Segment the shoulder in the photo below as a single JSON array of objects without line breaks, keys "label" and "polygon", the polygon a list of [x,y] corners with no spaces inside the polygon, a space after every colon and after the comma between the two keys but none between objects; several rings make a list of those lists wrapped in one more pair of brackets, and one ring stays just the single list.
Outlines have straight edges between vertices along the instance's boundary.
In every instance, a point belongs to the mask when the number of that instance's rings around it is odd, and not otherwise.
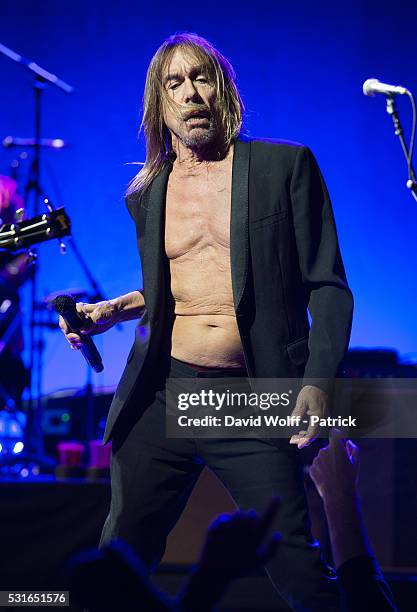
[{"label": "shoulder", "polygon": [[135,192],[127,193],[125,199],[126,205],[130,211],[140,204],[141,198],[141,192],[137,191],[133,191]]},{"label": "shoulder", "polygon": [[243,137],[239,139],[243,143],[250,144],[251,156],[251,162],[257,167],[266,168],[270,166],[277,167],[277,165],[284,171],[291,172],[294,168],[297,159],[304,154],[310,155],[312,151],[304,144],[299,142],[281,139],[277,139],[260,137]]},{"label": "shoulder", "polygon": [[142,216],[146,216],[150,203],[151,192],[155,186],[156,189],[164,189],[164,184],[167,182],[169,173],[172,169],[172,161],[167,158],[163,163],[153,178],[143,187],[139,189],[128,189],[125,201],[130,214],[137,221]]},{"label": "shoulder", "polygon": [[147,202],[149,197],[150,187],[148,187],[143,190],[131,192],[126,194],[125,200],[126,206],[130,215],[136,223],[141,222],[146,215],[147,209]]},{"label": "shoulder", "polygon": [[296,141],[288,140],[279,138],[253,137],[247,137],[241,139],[251,143],[251,146],[261,149],[266,149],[270,150],[275,149],[279,149],[291,151],[305,146],[304,144]]},{"label": "shoulder", "polygon": [[139,192],[133,192],[131,193],[127,193],[125,197],[125,203],[128,211],[133,220],[136,221],[139,213],[141,197]]},{"label": "shoulder", "polygon": [[267,158],[274,158],[278,157],[294,161],[297,156],[304,151],[310,152],[309,147],[302,143],[296,141],[274,138],[240,136],[239,142],[249,144],[251,148],[251,155]]},{"label": "shoulder", "polygon": [[238,140],[240,142],[250,144],[251,149],[258,151],[272,152],[279,151],[289,154],[296,154],[300,148],[306,148],[305,144],[296,141],[274,138],[258,137],[241,135]]}]

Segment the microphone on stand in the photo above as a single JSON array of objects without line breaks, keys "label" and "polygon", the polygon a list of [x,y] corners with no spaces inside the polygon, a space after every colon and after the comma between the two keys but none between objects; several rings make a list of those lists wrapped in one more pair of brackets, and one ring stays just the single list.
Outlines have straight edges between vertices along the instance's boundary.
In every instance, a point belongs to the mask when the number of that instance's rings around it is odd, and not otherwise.
[{"label": "microphone on stand", "polygon": [[365,96],[373,96],[376,94],[383,94],[388,96],[397,95],[404,95],[408,93],[407,89],[401,86],[392,85],[383,83],[378,80],[379,79],[371,78],[365,81],[363,85],[363,92]]},{"label": "microphone on stand", "polygon": [[[376,94],[382,94],[386,96],[386,108],[387,112],[391,117],[393,122],[395,133],[399,138],[407,162],[408,178],[406,185],[415,200],[417,201],[417,183],[416,174],[412,165],[412,160],[417,119],[416,107],[413,95],[411,91],[402,86],[388,84],[380,82],[378,79],[371,78],[366,80],[363,85],[363,92],[365,96],[373,96]],[[411,133],[410,145],[407,147],[404,137],[403,129],[395,105],[395,95],[408,95],[412,106],[413,122]]]},{"label": "microphone on stand", "polygon": [[[80,316],[76,309],[76,301],[69,295],[64,294],[57,296],[54,300],[54,307],[57,314],[61,315],[73,333],[80,333],[80,331],[83,326],[84,321]],[[88,364],[98,373],[104,370],[104,368],[100,354],[97,349],[91,336],[87,334],[80,334],[83,340],[83,344],[80,350]]]}]

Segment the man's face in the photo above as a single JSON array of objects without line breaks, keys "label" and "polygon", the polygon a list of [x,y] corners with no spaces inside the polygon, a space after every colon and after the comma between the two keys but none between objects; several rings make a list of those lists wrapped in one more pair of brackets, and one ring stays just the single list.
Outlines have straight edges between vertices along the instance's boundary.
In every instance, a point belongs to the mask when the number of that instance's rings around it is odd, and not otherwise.
[{"label": "man's face", "polygon": [[176,114],[165,102],[163,111],[164,121],[171,133],[176,135],[181,142],[186,146],[193,149],[198,149],[209,144],[215,140],[217,132],[214,109],[214,103],[216,96],[214,84],[209,81],[209,77],[200,64],[198,59],[178,48],[175,52],[163,76],[163,85],[167,94],[173,101],[178,109]]}]

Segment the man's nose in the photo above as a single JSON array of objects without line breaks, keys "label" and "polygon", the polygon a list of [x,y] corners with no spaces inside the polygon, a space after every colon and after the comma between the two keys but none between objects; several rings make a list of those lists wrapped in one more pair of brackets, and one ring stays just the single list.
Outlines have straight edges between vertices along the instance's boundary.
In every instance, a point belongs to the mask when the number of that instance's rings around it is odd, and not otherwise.
[{"label": "man's nose", "polygon": [[192,80],[190,79],[186,79],[185,81],[184,94],[184,102],[186,103],[193,100],[199,99],[199,95],[197,90]]}]

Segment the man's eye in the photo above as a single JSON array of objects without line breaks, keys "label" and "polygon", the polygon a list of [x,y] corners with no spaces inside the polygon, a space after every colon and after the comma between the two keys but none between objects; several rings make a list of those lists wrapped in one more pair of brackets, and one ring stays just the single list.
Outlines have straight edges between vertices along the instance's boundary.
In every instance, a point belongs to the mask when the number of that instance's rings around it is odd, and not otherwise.
[{"label": "man's eye", "polygon": [[207,79],[204,77],[198,77],[196,80],[196,81],[204,83],[207,83]]},{"label": "man's eye", "polygon": [[169,89],[176,89],[179,85],[179,83],[173,83],[169,85]]}]

